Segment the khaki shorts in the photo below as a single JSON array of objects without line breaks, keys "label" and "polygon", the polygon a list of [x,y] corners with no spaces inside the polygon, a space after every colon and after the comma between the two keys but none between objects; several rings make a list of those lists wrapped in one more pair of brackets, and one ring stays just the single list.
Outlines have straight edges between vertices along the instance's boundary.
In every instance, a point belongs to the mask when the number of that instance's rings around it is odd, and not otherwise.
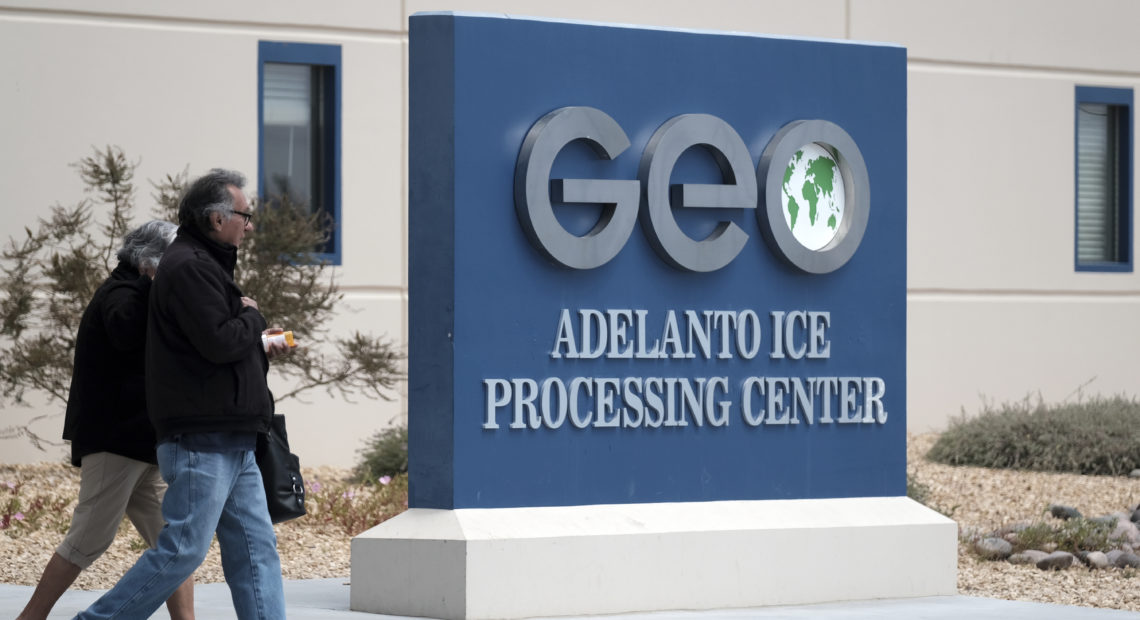
[{"label": "khaki shorts", "polygon": [[63,541],[56,550],[59,555],[84,570],[110,547],[124,515],[128,516],[146,543],[152,548],[164,523],[161,511],[162,500],[166,487],[156,465],[105,452],[85,455],[82,460],[79,500],[74,512],[70,528]]}]

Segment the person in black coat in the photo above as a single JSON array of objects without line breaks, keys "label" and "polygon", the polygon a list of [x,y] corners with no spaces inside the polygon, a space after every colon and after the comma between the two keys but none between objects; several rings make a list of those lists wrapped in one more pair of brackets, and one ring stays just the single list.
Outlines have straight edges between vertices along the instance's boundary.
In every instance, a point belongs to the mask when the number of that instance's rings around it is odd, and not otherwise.
[{"label": "person in black coat", "polygon": [[[110,546],[125,513],[148,545],[153,546],[164,524],[160,505],[166,488],[156,464],[155,433],[146,409],[144,359],[148,311],[148,295],[159,260],[175,236],[175,224],[155,220],[128,233],[117,255],[119,262],[105,282],[98,289],[83,314],[77,334],[72,377],[62,437],[71,442],[71,464],[81,468],[80,494],[68,533],[48,563],[32,597],[18,619],[46,618],[57,600],[76,578]],[[186,580],[167,601],[171,617],[176,620],[193,619],[193,577]]]},{"label": "person in black coat", "polygon": [[155,547],[147,550],[120,581],[75,618],[147,618],[203,561],[216,534],[232,602],[239,618],[284,618],[286,614],[279,555],[261,476],[254,454],[258,434],[268,430],[274,407],[266,377],[270,359],[289,352],[287,345],[262,341],[263,334],[281,332],[279,327],[269,328],[255,301],[244,294],[234,279],[238,248],[252,228],[253,209],[242,190],[245,178],[235,171],[215,169],[190,183],[180,201],[178,234],[161,260],[150,299],[146,348],[146,389],[148,412],[156,429],[158,466],[169,487],[162,503],[166,524]]}]

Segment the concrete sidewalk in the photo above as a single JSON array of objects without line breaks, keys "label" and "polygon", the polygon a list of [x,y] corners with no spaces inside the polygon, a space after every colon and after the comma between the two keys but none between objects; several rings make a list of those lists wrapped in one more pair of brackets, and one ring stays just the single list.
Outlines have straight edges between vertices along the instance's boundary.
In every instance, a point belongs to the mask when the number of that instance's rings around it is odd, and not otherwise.
[{"label": "concrete sidewalk", "polygon": [[[1018,602],[963,596],[935,597],[728,610],[637,613],[605,616],[605,620],[717,620],[721,619],[798,620],[961,620],[1109,620],[1140,619],[1140,613],[1037,603]],[[401,618],[396,616],[377,615],[350,611],[348,578],[285,581],[285,590],[290,620],[333,620],[337,619],[378,620]],[[227,620],[236,619],[226,584],[199,584],[195,588],[196,616],[202,620]],[[100,596],[102,592],[70,590],[63,596],[51,614],[50,619],[69,619]],[[33,587],[0,584],[0,618],[15,618],[33,591]],[[160,609],[153,617],[168,618],[165,609]],[[580,620],[586,617],[575,617],[562,620]]]}]

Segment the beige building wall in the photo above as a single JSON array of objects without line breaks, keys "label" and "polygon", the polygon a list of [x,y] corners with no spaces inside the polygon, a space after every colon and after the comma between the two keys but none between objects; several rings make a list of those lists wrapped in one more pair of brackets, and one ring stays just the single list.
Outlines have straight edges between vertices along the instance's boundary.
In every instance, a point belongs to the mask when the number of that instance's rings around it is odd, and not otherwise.
[{"label": "beige building wall", "polygon": [[[405,110],[406,33],[398,2],[337,2],[333,11],[316,2],[174,2],[54,1],[0,3],[0,134],[0,189],[6,197],[0,240],[19,234],[53,203],[69,205],[83,198],[81,182],[69,164],[90,153],[92,148],[114,143],[141,162],[136,174],[136,223],[151,216],[151,181],[187,169],[193,176],[218,165],[246,172],[252,192],[256,189],[258,142],[257,99],[258,44],[259,40],[338,44],[342,52],[342,265],[335,274],[345,295],[332,335],[349,335],[354,329],[388,336],[405,349],[407,325]],[[391,403],[363,400],[350,404],[317,391],[298,401],[282,401],[277,408],[288,415],[293,447],[307,465],[352,466],[365,438],[407,414],[402,387]],[[0,462],[59,460],[65,447],[39,453],[22,439],[0,440]],[[17,424],[40,412],[63,412],[62,404],[46,407],[1,409],[0,427]],[[62,428],[62,414],[39,421],[32,428],[43,437],[57,440]],[[281,393],[290,387],[279,382],[270,386]]]},{"label": "beige building wall", "polygon": [[[532,0],[374,0],[157,3],[141,0],[0,0],[0,194],[5,196],[0,239],[15,236],[53,203],[71,204],[83,197],[80,182],[69,165],[94,147],[114,143],[141,161],[136,178],[138,222],[150,215],[150,180],[188,168],[192,175],[218,165],[240,169],[257,182],[257,45],[262,40],[337,44],[342,48],[342,266],[336,270],[345,298],[333,332],[371,331],[406,345],[407,321],[407,15],[426,10],[489,12],[660,26],[900,43],[909,49],[908,414],[911,431],[939,429],[959,410],[976,411],[984,398],[997,403],[1039,393],[1048,401],[1061,400],[1084,384],[1086,393],[1135,393],[1133,351],[1140,342],[1140,283],[1136,274],[1081,273],[1074,270],[1074,93],[1077,85],[1135,88],[1140,81],[1140,46],[1131,32],[1140,18],[1140,4],[1122,0],[974,0],[951,2],[900,0],[821,0],[805,4],[764,0],[536,2]],[[394,401],[348,403],[316,393],[306,402],[284,402],[295,447],[307,464],[352,465],[365,438],[407,413],[402,389]],[[61,459],[64,448],[35,452],[22,440],[0,440],[0,462]],[[0,409],[0,428],[62,406]],[[47,437],[58,437],[61,416],[39,421],[34,430]]]},{"label": "beige building wall", "polygon": [[852,2],[851,35],[858,39],[895,41],[908,48],[908,426],[915,431],[944,428],[948,416],[979,411],[984,402],[999,403],[1039,397],[1050,403],[1092,395],[1136,394],[1140,329],[1140,275],[1133,273],[1077,272],[1074,267],[1075,220],[1074,125],[1075,86],[1140,87],[1140,50],[1133,32],[1140,5],[1125,1],[1021,1],[909,2],[902,0]]}]

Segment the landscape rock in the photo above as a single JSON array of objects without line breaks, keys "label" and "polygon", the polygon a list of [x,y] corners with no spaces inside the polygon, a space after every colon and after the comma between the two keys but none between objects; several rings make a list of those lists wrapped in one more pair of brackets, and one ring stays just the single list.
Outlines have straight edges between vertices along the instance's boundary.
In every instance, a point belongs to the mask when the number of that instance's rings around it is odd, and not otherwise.
[{"label": "landscape rock", "polygon": [[1012,554],[1013,548],[1011,543],[1001,538],[993,537],[987,537],[980,540],[975,544],[975,548],[981,557],[992,560],[999,559],[1006,559]]},{"label": "landscape rock", "polygon": [[1117,549],[1106,552],[1106,557],[1110,565],[1115,566],[1117,561],[1121,555],[1125,553],[1123,550]]},{"label": "landscape rock", "polygon": [[1130,552],[1122,552],[1117,558],[1114,563],[1115,566],[1119,568],[1140,568],[1140,557],[1134,553]]},{"label": "landscape rock", "polygon": [[1037,567],[1042,570],[1063,570],[1072,566],[1075,559],[1074,555],[1070,553],[1061,551],[1051,553],[1036,564]]},{"label": "landscape rock", "polygon": [[1133,469],[1129,474],[1130,479],[1131,478],[1140,478],[1140,469]]},{"label": "landscape rock", "polygon": [[1084,562],[1091,568],[1100,570],[1108,568],[1110,566],[1105,552],[1093,551],[1085,554]]},{"label": "landscape rock", "polygon": [[1134,523],[1140,522],[1140,508],[1135,508],[1132,512],[1130,520]]},{"label": "landscape rock", "polygon": [[[1084,476],[942,465],[924,460],[924,456],[938,437],[933,434],[911,436],[908,445],[908,465],[916,469],[918,479],[936,489],[931,502],[944,506],[957,506],[952,516],[961,531],[976,532],[976,536],[960,538],[963,555],[958,561],[957,589],[962,595],[1094,607],[1099,609],[1082,610],[1096,615],[1108,608],[1131,611],[1133,616],[1140,618],[1140,569],[1127,569],[1136,574],[1130,579],[1124,578],[1125,570],[1114,568],[1104,571],[1082,567],[1078,570],[1046,571],[979,559],[974,549],[974,542],[1008,523],[1026,521],[1057,526],[1060,522],[1045,514],[1050,503],[1064,503],[1095,515],[1117,510],[1135,511],[1140,500],[1140,488],[1136,481],[1117,476]],[[28,583],[34,587],[42,571],[42,565],[33,566]],[[82,572],[80,579],[88,573],[111,572],[102,569]],[[1118,545],[1111,544],[1098,550],[1105,552]],[[1031,611],[1033,619],[1048,614]],[[119,573],[106,580],[112,586]],[[1041,544],[1034,543],[1030,548],[1041,549]],[[1129,617],[1128,613],[1116,613],[1122,617]],[[1056,610],[1063,617],[1065,609]]]},{"label": "landscape rock", "polygon": [[1037,550],[1027,550],[1010,556],[1009,555],[1008,561],[1013,564],[1028,564],[1037,565],[1037,563],[1046,558],[1049,554],[1043,551]]},{"label": "landscape rock", "polygon": [[1111,534],[1111,538],[1127,544],[1131,547],[1136,548],[1140,543],[1140,527],[1134,522],[1122,515],[1116,522],[1114,530]]},{"label": "landscape rock", "polygon": [[1107,515],[1088,519],[1089,522],[1099,524],[1105,525],[1111,527],[1115,527],[1117,523],[1117,516],[1113,515]]},{"label": "landscape rock", "polygon": [[1063,520],[1076,519],[1081,518],[1082,514],[1075,508],[1057,504],[1054,504],[1049,506],[1049,511],[1052,516]]},{"label": "landscape rock", "polygon": [[[1027,529],[1032,525],[1028,522],[1022,521],[1006,525],[997,530],[997,534],[1004,537],[1009,534],[1018,534]],[[1140,507],[1136,510],[1140,511]]]}]

